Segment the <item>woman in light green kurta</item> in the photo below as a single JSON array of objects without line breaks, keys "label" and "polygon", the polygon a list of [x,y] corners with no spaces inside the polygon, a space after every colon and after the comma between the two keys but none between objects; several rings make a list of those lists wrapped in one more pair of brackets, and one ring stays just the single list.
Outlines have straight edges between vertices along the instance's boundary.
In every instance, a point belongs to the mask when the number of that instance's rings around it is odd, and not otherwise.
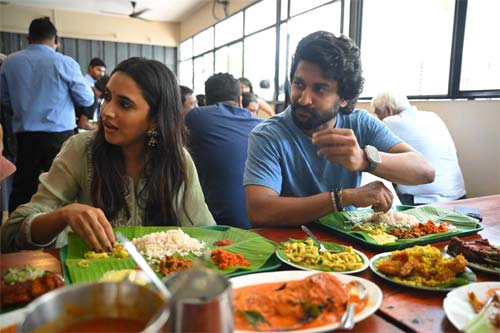
[{"label": "woman in light green kurta", "polygon": [[119,64],[113,72],[105,92],[101,118],[98,131],[76,135],[67,141],[54,161],[49,172],[41,175],[39,189],[29,203],[19,206],[2,227],[2,252],[53,246],[60,247],[66,243],[66,230],[71,228],[92,248],[97,251],[109,250],[115,242],[112,226],[160,225],[185,226],[215,225],[215,222],[206,205],[194,164],[189,154],[184,148],[185,133],[181,110],[179,90],[175,76],[166,66],[156,61],[139,58],[131,58]]}]

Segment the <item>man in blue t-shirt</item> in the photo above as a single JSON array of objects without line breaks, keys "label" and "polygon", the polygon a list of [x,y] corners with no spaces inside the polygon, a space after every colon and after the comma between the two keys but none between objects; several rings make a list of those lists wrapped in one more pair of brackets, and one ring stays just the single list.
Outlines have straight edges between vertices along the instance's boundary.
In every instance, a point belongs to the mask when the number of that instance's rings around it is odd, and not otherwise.
[{"label": "man in blue t-shirt", "polygon": [[231,74],[220,73],[212,76],[205,82],[205,92],[208,106],[194,108],[186,114],[185,121],[189,131],[189,148],[198,171],[200,181],[208,207],[218,224],[228,225],[247,229],[251,228],[246,211],[245,192],[243,186],[243,176],[247,154],[248,135],[255,126],[259,124],[262,120],[251,116],[249,111],[241,107],[241,98],[239,82]]},{"label": "man in blue t-shirt", "polygon": [[390,190],[378,181],[360,187],[361,172],[365,171],[399,184],[419,184],[433,182],[434,170],[421,154],[395,136],[383,123],[363,110],[352,110],[363,87],[363,81],[359,48],[345,36],[337,37],[328,32],[318,31],[307,36],[299,42],[293,59],[290,73],[291,89],[291,106],[282,113],[265,121],[254,129],[250,135],[244,181],[247,198],[247,211],[253,227],[268,226],[298,225],[313,221],[333,211],[370,206],[376,211],[386,211],[390,209],[393,197]]}]

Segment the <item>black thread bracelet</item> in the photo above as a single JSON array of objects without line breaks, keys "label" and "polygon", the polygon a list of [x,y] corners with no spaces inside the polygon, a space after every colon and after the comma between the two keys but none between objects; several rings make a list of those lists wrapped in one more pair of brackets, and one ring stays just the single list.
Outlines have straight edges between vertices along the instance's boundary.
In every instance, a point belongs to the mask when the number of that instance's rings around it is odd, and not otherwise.
[{"label": "black thread bracelet", "polygon": [[341,202],[341,196],[340,191],[341,193],[342,189],[336,189],[332,192],[334,193],[336,208],[338,212],[343,211],[343,208]]}]

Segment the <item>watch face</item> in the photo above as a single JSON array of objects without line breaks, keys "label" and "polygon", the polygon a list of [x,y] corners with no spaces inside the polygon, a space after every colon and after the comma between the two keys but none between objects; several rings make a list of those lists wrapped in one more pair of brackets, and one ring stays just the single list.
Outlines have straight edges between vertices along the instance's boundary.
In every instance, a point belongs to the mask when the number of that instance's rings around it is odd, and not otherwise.
[{"label": "watch face", "polygon": [[368,145],[364,148],[366,148],[367,156],[369,160],[373,163],[377,164],[381,163],[381,158],[379,152],[374,146]]}]

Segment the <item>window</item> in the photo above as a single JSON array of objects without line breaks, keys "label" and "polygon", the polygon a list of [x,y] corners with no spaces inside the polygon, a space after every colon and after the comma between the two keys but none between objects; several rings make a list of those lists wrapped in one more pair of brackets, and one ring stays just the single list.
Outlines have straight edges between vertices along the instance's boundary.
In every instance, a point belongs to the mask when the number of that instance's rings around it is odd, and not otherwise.
[{"label": "window", "polygon": [[223,45],[241,37],[243,33],[243,13],[241,12],[237,14],[230,17],[215,25],[215,46],[217,47]]},{"label": "window", "polygon": [[205,82],[213,73],[213,53],[210,52],[200,57],[194,59],[194,82],[193,91],[197,94],[204,94],[205,90],[204,86]]},{"label": "window", "polygon": [[308,1],[300,0],[291,0],[290,9],[290,15],[292,16],[296,15],[300,13],[316,7],[322,4],[329,2],[331,0],[306,0]]},{"label": "window", "polygon": [[246,9],[245,14],[245,34],[247,35],[269,26],[275,24],[276,20],[276,0],[264,0]]},{"label": "window", "polygon": [[185,41],[181,43],[179,48],[180,50],[180,55],[179,53],[180,60],[183,60],[191,58],[193,54],[193,40],[194,39],[190,38]]},{"label": "window", "polygon": [[[244,76],[252,82],[254,93],[266,100],[272,100],[274,91],[275,61],[275,54],[276,32],[275,28],[269,29],[253,35],[245,39],[245,52],[244,57],[245,61],[244,66]],[[264,89],[260,87],[259,83],[264,80],[269,80],[270,87]]]},{"label": "window", "polygon": [[361,96],[372,96],[377,93],[379,89],[396,87],[402,92],[408,95],[446,95],[448,91],[448,81],[450,69],[451,51],[455,5],[454,1],[444,0],[423,0],[415,1],[386,0],[382,1],[365,1],[363,9],[361,52],[363,69],[365,80],[365,87]]},{"label": "window", "polygon": [[242,56],[242,42],[239,42],[232,45],[218,49],[215,53],[215,73],[219,73],[219,72],[232,74],[236,78],[242,77],[242,63],[243,65]]},{"label": "window", "polygon": [[[179,74],[181,82],[192,81],[197,91],[202,92],[204,81],[214,72],[228,72],[237,77],[244,76],[250,79],[257,94],[267,100],[285,101],[285,83],[297,44],[306,35],[319,29],[349,36],[360,46],[365,84],[361,99],[369,99],[380,89],[395,87],[412,98],[453,98],[500,97],[500,43],[495,42],[495,32],[500,31],[500,21],[497,17],[500,10],[500,0],[467,1],[463,0],[281,0],[280,15],[277,19],[278,0],[260,0],[181,43],[179,54]],[[258,85],[263,80],[269,80],[271,88],[261,89]],[[279,37],[279,49],[275,50],[277,37]],[[195,74],[187,75],[190,67]]]},{"label": "window", "polygon": [[194,36],[193,40],[194,48],[194,55],[196,56],[212,49],[213,49],[214,45],[214,29],[215,28],[211,27]]},{"label": "window", "polygon": [[193,83],[193,63],[192,59],[188,59],[179,63],[179,83],[188,87],[192,87]]},{"label": "window", "polygon": [[[496,0],[484,0],[482,1],[468,1],[464,40],[464,49],[462,59],[462,65],[460,85],[460,90],[481,90],[500,89],[500,43],[494,41],[496,33],[500,31],[500,21],[497,14],[500,13],[500,3]],[[493,40],[489,38],[484,38],[488,36],[493,36]]]}]

